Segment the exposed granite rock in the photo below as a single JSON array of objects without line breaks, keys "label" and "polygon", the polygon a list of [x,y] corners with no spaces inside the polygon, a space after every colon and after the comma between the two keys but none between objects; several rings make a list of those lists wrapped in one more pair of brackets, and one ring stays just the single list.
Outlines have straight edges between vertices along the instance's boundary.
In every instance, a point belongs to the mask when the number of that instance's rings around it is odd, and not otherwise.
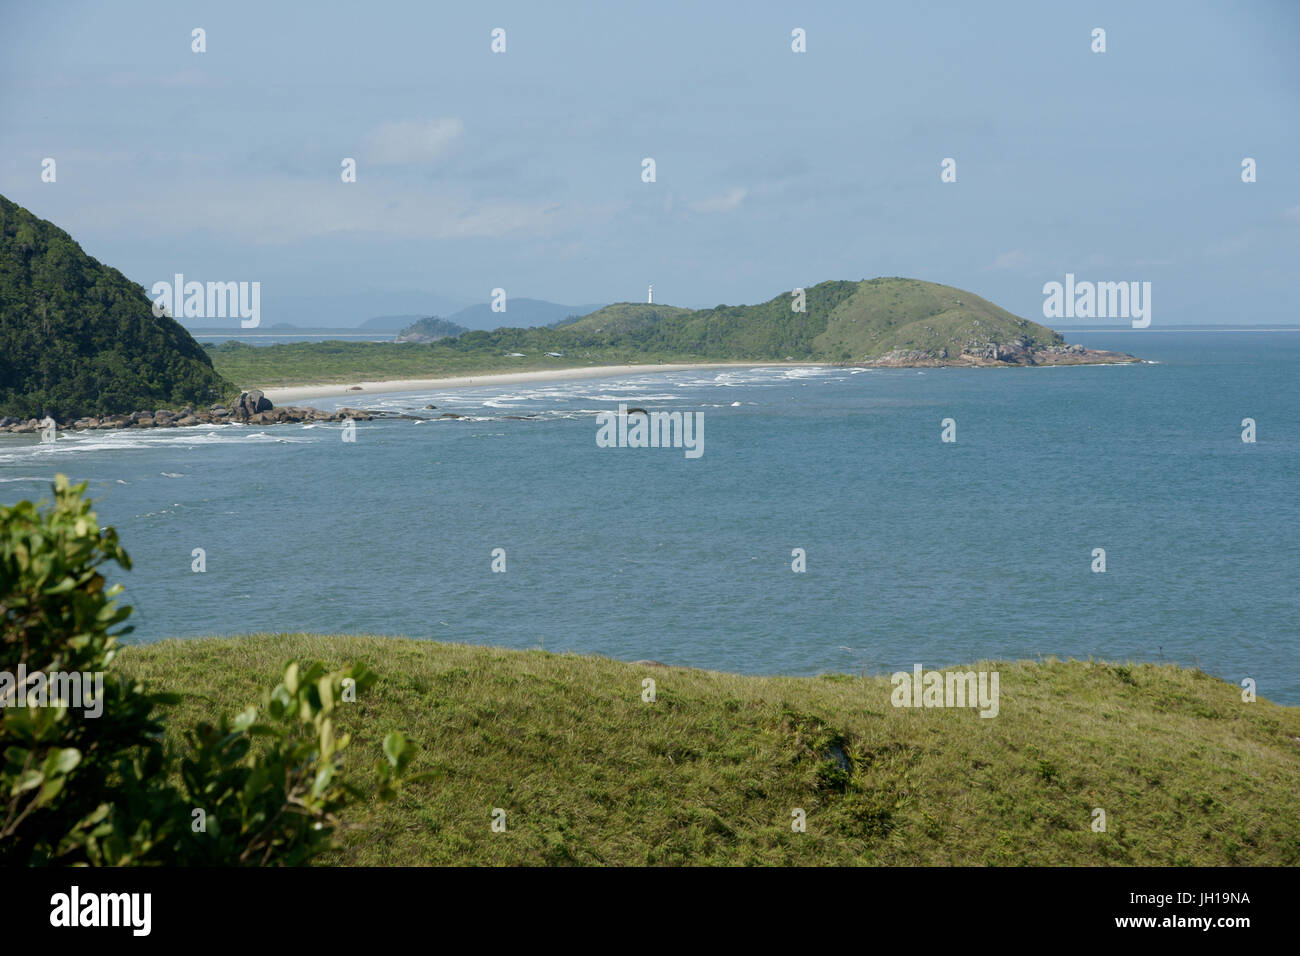
[{"label": "exposed granite rock", "polygon": [[[98,417],[89,416],[57,425],[60,430],[98,430],[124,428],[140,429],[166,427],[189,427],[206,424],[220,425],[229,424],[266,425],[285,423],[334,422],[350,419],[360,421],[397,417],[391,413],[373,412],[352,408],[340,408],[333,412],[313,407],[286,406],[277,408],[257,389],[241,393],[240,399],[229,408],[217,404],[199,412],[188,406],[179,412],[164,409]],[[40,422],[36,418],[25,421],[16,418],[0,417],[0,432],[20,434],[40,432]]]},{"label": "exposed granite rock", "polygon": [[922,350],[895,350],[855,363],[843,363],[857,367],[968,367],[1097,364],[1124,364],[1141,362],[1139,358],[1124,353],[1089,349],[1079,345],[1064,345],[1036,348],[1022,340],[1009,343],[983,343],[973,342],[966,344],[958,355],[952,357],[946,348],[934,353]]}]

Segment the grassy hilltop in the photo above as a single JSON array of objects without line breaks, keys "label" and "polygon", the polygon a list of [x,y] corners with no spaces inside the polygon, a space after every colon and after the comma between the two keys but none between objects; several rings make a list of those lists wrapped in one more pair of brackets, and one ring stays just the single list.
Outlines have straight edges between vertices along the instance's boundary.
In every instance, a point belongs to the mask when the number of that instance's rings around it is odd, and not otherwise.
[{"label": "grassy hilltop", "polygon": [[[367,751],[389,731],[402,728],[421,746],[415,768],[439,773],[392,805],[359,806],[349,819],[362,825],[325,864],[852,864],[1297,865],[1300,856],[1300,709],[1241,701],[1240,689],[1195,670],[1165,665],[1049,661],[971,665],[1001,674],[1000,713],[986,720],[974,710],[894,709],[887,677],[763,678],[625,663],[602,658],[452,645],[392,638],[304,635],[260,635],[129,647],[118,660],[122,669],[160,689],[187,691],[170,728],[246,708],[290,658],[320,660],[331,666],[361,659],[382,676],[339,722]],[[806,810],[807,832],[791,832],[791,810]],[[506,810],[506,833],[491,832],[492,809]],[[656,680],[657,701],[642,703],[642,680]],[[1106,810],[1107,832],[1092,832],[1093,809]]]}]

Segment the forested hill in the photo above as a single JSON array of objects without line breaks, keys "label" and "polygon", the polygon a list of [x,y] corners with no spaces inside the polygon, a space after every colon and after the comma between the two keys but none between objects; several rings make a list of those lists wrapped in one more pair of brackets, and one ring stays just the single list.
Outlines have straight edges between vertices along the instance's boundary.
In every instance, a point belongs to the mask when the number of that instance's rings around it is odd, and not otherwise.
[{"label": "forested hill", "polygon": [[169,317],[154,317],[151,300],[141,286],[90,256],[64,231],[0,195],[0,415],[28,418],[50,415],[60,423],[83,416],[210,404],[229,396],[233,387],[215,371],[208,355],[179,323]]},{"label": "forested hill", "polygon": [[863,363],[896,351],[922,352],[935,358],[951,358],[996,346],[1005,350],[1041,349],[1062,345],[1062,337],[1049,328],[1021,318],[969,292],[923,280],[893,277],[858,281],[826,281],[802,290],[786,291],[761,304],[689,310],[657,305],[616,304],[559,329],[577,341],[621,339],[642,342],[648,347],[725,359],[784,359]]},{"label": "forested hill", "polygon": [[443,343],[451,349],[508,351],[548,350],[575,354],[585,349],[618,349],[625,353],[721,360],[794,361],[869,363],[883,360],[1024,363],[1055,359],[1056,350],[1063,350],[1063,337],[1049,328],[1019,317],[974,294],[949,286],[910,278],[884,277],[860,281],[827,281],[803,289],[786,291],[761,304],[692,310],[659,304],[617,303],[551,329],[509,329],[467,332]]}]

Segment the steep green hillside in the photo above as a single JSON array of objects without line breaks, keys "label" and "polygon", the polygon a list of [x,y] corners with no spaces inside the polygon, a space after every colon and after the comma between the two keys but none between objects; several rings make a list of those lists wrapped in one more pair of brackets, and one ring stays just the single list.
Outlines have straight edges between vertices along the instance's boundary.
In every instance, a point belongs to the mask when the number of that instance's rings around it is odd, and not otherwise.
[{"label": "steep green hillside", "polygon": [[840,360],[821,353],[816,346],[816,338],[825,330],[831,313],[854,292],[859,283],[845,281],[829,281],[804,289],[804,312],[795,311],[793,292],[783,292],[765,303],[749,306],[719,306],[681,316],[662,330],[665,338],[679,348],[718,358],[753,358],[778,360],[788,357],[795,360]]},{"label": "steep green hillside", "polygon": [[144,289],[117,271],[88,256],[67,233],[0,195],[0,414],[26,418],[50,415],[61,423],[78,417],[205,404],[227,397],[233,388],[214,369],[206,353],[180,324],[168,317],[155,317]]},{"label": "steep green hillside", "polygon": [[[380,681],[339,716],[339,731],[352,734],[351,760],[373,751],[387,732],[401,728],[419,748],[412,770],[436,775],[392,804],[361,805],[348,819],[363,826],[321,863],[427,865],[465,864],[1090,865],[1300,865],[1300,708],[1242,701],[1240,688],[1199,671],[1167,665],[1054,660],[976,665],[1000,672],[999,711],[991,720],[971,708],[917,709],[893,707],[887,676],[755,677],[597,658],[376,637],[296,635],[177,641],[125,648],[117,662],[156,690],[184,691],[166,724],[170,730],[256,705],[289,660],[319,660],[332,668],[360,660],[379,673]],[[806,833],[791,829],[794,810],[806,813]],[[505,810],[505,832],[491,831],[496,808]],[[1106,811],[1106,831],[1093,831],[1096,807]],[[655,701],[643,700],[646,677],[655,680]]]}]

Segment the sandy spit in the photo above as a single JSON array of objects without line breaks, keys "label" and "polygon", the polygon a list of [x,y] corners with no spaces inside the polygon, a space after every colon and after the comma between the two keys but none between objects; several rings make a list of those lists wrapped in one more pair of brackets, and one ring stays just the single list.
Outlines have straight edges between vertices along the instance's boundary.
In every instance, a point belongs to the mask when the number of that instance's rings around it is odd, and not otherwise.
[{"label": "sandy spit", "polygon": [[[509,373],[488,373],[469,376],[378,381],[360,381],[349,384],[307,385],[263,388],[264,395],[276,406],[314,398],[349,396],[363,397],[374,394],[398,392],[438,390],[461,387],[578,379],[716,368],[760,368],[806,366],[818,366],[825,363],[773,362],[769,363],[740,362],[736,363],[708,363],[632,365],[577,367]],[[361,386],[360,390],[353,390],[356,385]]]}]

